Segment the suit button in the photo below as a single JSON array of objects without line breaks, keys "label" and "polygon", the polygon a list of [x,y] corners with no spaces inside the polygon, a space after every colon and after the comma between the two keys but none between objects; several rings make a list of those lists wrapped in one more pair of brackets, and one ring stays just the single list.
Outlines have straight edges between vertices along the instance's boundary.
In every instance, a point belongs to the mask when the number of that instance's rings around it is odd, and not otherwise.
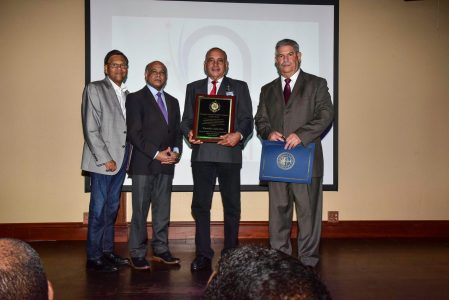
[{"label": "suit button", "polygon": [[122,144],[122,148],[125,148],[127,146],[123,145]]},{"label": "suit button", "polygon": [[125,134],[128,132],[126,131],[122,132]]}]

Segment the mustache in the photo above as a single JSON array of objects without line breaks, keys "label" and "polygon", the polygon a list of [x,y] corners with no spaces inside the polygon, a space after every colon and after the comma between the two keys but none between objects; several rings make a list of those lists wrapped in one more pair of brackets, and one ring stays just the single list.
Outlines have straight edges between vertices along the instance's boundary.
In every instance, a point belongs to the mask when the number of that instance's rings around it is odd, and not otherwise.
[{"label": "mustache", "polygon": [[[277,65],[280,66],[284,67],[286,66],[290,66],[294,65],[295,62],[291,61],[289,62],[283,62]],[[301,60],[298,61],[298,66],[300,66],[301,62]]]}]

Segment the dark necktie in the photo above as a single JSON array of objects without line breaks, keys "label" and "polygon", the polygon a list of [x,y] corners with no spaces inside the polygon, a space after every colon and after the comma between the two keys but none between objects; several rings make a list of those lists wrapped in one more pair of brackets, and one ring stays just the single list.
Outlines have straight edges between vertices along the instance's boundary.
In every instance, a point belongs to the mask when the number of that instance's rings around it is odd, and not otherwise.
[{"label": "dark necktie", "polygon": [[157,102],[162,113],[167,124],[168,124],[168,113],[161,96],[161,93],[159,92],[155,95],[157,95]]},{"label": "dark necktie", "polygon": [[291,90],[290,85],[291,79],[287,78],[285,80],[286,85],[285,83],[285,85],[283,93],[284,97],[285,104],[287,104],[288,101],[291,94]]},{"label": "dark necktie", "polygon": [[213,80],[215,81],[212,81],[212,85],[213,84],[212,90],[211,90],[209,95],[216,95],[217,93],[217,89],[216,85],[217,81]]}]

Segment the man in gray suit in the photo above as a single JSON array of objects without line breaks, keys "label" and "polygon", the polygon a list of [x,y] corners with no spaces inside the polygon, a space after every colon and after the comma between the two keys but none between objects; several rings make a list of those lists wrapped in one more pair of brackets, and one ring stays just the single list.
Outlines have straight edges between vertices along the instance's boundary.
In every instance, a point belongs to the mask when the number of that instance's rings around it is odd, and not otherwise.
[{"label": "man in gray suit", "polygon": [[128,71],[128,59],[123,53],[117,50],[111,50],[104,59],[104,71],[106,78],[102,80],[89,83],[84,89],[82,104],[82,119],[84,139],[85,139],[82,160],[82,170],[90,173],[91,183],[91,194],[89,208],[86,269],[102,272],[112,272],[118,270],[118,266],[129,264],[128,259],[123,258],[114,253],[114,225],[119,207],[119,198],[126,171],[128,152],[126,141],[125,103],[127,92],[123,83],[126,79]]},{"label": "man in gray suit", "polygon": [[[210,268],[214,253],[211,247],[210,230],[210,211],[215,184],[218,176],[224,212],[224,250],[236,247],[238,243],[238,236],[241,206],[240,201],[240,171],[242,163],[242,150],[247,139],[252,135],[253,129],[252,104],[247,84],[242,81],[229,78],[225,76],[228,70],[228,64],[226,52],[219,48],[212,48],[205,54],[204,69],[208,77],[188,84],[186,89],[185,106],[181,124],[181,128],[184,135],[189,141],[192,146],[192,153],[191,160],[194,188],[193,186],[192,212],[196,225],[195,241],[196,249],[196,257],[191,266],[192,272]],[[205,143],[193,138],[192,130],[193,126],[195,99],[198,94],[235,96],[236,105],[234,118],[235,130],[222,136],[217,143]]]},{"label": "man in gray suit", "polygon": [[293,205],[295,205],[298,222],[298,257],[304,265],[315,267],[319,260],[319,244],[321,231],[322,211],[322,193],[323,159],[321,140],[321,135],[333,120],[333,108],[326,80],[300,70],[301,56],[298,43],[287,38],[278,42],[275,49],[275,63],[280,77],[262,87],[258,109],[255,118],[255,122],[258,134],[263,139],[273,141],[285,141],[285,149],[291,149],[300,144],[306,146],[310,143],[316,143],[312,183],[308,185],[303,184],[276,182],[269,182],[269,230],[271,247],[291,255],[292,251],[290,239]]}]

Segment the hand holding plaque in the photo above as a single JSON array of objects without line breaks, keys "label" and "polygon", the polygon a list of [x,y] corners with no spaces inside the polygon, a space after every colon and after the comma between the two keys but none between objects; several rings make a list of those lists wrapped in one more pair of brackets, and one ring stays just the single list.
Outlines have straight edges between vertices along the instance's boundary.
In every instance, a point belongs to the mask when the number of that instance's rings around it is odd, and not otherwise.
[{"label": "hand holding plaque", "polygon": [[234,131],[235,96],[205,95],[200,94],[196,96],[194,115],[193,134],[193,138],[205,142],[217,142],[221,140],[220,137]]}]

